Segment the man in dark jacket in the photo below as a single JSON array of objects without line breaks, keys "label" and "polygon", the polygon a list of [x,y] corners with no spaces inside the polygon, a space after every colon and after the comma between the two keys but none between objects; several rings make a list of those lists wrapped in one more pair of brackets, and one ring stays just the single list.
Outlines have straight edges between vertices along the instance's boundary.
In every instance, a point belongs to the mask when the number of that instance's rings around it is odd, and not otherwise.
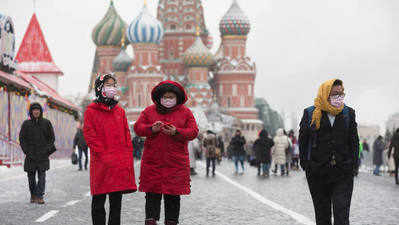
[{"label": "man in dark jacket", "polygon": [[82,171],[82,152],[84,153],[85,157],[85,170],[87,170],[88,160],[88,147],[84,138],[83,134],[82,125],[79,125],[79,126],[75,135],[73,143],[73,152],[77,145],[78,149],[78,155],[79,171]]},{"label": "man in dark jacket", "polygon": [[244,147],[244,146],[246,143],[246,142],[245,138],[241,135],[241,131],[239,130],[237,130],[234,137],[232,139],[230,143],[231,148],[232,152],[233,160],[235,164],[235,172],[237,175],[239,170],[238,163],[240,161],[242,169],[242,173],[244,173],[244,162],[246,154]]},{"label": "man in dark jacket", "polygon": [[[29,111],[30,119],[26,120],[22,125],[19,136],[19,139],[22,150],[26,156],[25,158],[24,169],[28,175],[29,187],[31,195],[30,203],[44,204],[43,196],[45,191],[45,187],[46,179],[45,181],[46,171],[50,169],[49,156],[56,151],[55,144],[54,146],[55,138],[54,131],[51,122],[43,117],[43,109],[39,103],[31,103]],[[38,182],[36,182],[36,172],[38,175]]]},{"label": "man in dark jacket", "polygon": [[394,154],[393,154],[395,165],[395,180],[397,185],[399,185],[398,175],[399,159],[399,129],[397,129],[391,140],[391,145],[390,143],[388,154],[388,158],[390,159],[392,151],[393,148],[394,150]]},{"label": "man in dark jacket", "polygon": [[331,206],[334,210],[334,225],[349,225],[349,216],[353,186],[354,176],[358,171],[359,141],[355,116],[355,111],[351,108],[344,105],[344,93],[343,82],[339,80],[333,79],[322,84],[319,90],[314,106],[305,109],[300,125],[299,143],[300,153],[300,164],[305,171],[315,210],[316,225],[331,225]]},{"label": "man in dark jacket", "polygon": [[269,176],[269,172],[271,160],[271,149],[274,145],[274,141],[270,138],[268,136],[268,132],[264,129],[263,128],[259,134],[259,138],[254,142],[253,149],[255,153],[256,159],[258,166],[258,176],[260,176],[261,174],[261,169],[263,173],[262,175],[264,176]]}]

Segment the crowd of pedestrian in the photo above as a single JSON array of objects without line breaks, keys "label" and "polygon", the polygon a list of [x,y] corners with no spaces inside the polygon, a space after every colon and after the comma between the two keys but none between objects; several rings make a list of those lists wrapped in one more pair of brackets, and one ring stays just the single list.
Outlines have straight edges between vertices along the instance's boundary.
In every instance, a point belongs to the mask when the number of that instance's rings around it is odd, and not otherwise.
[{"label": "crowd of pedestrian", "polygon": [[[90,169],[90,187],[92,198],[91,212],[93,225],[104,225],[106,220],[105,204],[107,196],[109,200],[109,214],[108,225],[120,225],[123,195],[139,191],[145,193],[145,225],[156,225],[160,219],[162,198],[164,202],[165,225],[175,225],[179,223],[181,196],[191,194],[190,176],[198,175],[196,163],[197,159],[205,159],[205,177],[215,177],[217,167],[223,160],[232,160],[233,175],[244,175],[247,165],[257,167],[257,176],[268,178],[271,174],[289,177],[290,171],[304,170],[315,210],[316,224],[332,224],[330,218],[334,217],[334,224],[349,225],[349,215],[353,189],[354,178],[358,173],[363,159],[372,151],[374,169],[372,174],[381,176],[381,166],[387,163],[398,185],[399,147],[399,128],[387,144],[382,136],[377,137],[370,148],[366,140],[359,142],[355,111],[344,103],[345,96],[343,82],[335,79],[324,82],[320,87],[313,106],[306,108],[303,113],[298,138],[293,130],[287,132],[280,127],[273,137],[268,130],[262,128],[255,141],[248,141],[239,128],[230,138],[211,130],[200,133],[192,111],[184,105],[188,99],[185,90],[179,83],[172,81],[163,81],[153,88],[151,95],[154,104],[144,109],[134,125],[134,132],[130,130],[124,109],[118,105],[117,80],[112,73],[98,76],[95,82],[95,92],[96,98],[87,108],[73,140],[73,152],[77,147],[79,171]],[[43,109],[39,103],[32,103],[29,110],[30,118],[23,123],[19,138],[22,150],[25,154],[24,170],[27,172],[32,203],[44,204],[45,180],[46,171],[49,170],[49,156],[56,151],[54,131],[51,122],[43,117]],[[134,158],[141,160],[140,185],[136,186],[134,167]],[[83,154],[86,160],[82,165]],[[131,133],[135,134],[132,139]]]}]

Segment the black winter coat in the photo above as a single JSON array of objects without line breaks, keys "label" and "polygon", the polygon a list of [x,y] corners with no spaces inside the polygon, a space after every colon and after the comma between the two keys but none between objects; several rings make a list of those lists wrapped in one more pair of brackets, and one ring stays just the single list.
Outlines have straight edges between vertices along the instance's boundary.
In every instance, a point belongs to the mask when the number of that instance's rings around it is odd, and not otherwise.
[{"label": "black winter coat", "polygon": [[33,119],[32,111],[32,106],[40,106],[41,112],[39,119],[34,119],[25,120],[22,125],[19,136],[20,145],[25,155],[24,171],[28,172],[36,170],[49,170],[50,166],[49,160],[49,156],[56,151],[55,144],[54,146],[55,138],[54,131],[52,125],[50,121],[42,117],[42,110],[41,106],[37,103],[33,103],[30,107],[30,115]]},{"label": "black winter coat", "polygon": [[271,149],[274,145],[274,141],[268,137],[263,137],[265,138],[259,138],[254,142],[253,149],[254,150],[256,159],[258,163],[271,163]]},{"label": "black winter coat", "polygon": [[377,138],[373,144],[373,164],[376,165],[382,165],[383,163],[383,154],[385,145],[383,141]]},{"label": "black winter coat", "polygon": [[86,142],[84,138],[83,131],[82,129],[78,129],[75,135],[73,143],[73,149],[75,149],[77,145],[79,149],[84,150],[84,151],[88,149],[87,143]]},{"label": "black winter coat", "polygon": [[[330,123],[327,112],[322,112],[320,128],[317,130],[309,126],[310,122],[307,119],[312,117],[307,115],[307,110],[305,110],[300,124],[299,143],[301,166],[305,169],[307,173],[328,180],[333,181],[341,179],[344,177],[354,175],[358,170],[359,140],[355,115],[355,111],[351,108],[349,108],[349,121],[347,123],[342,112],[336,116],[332,127]],[[311,153],[308,152],[309,143],[311,146]],[[309,140],[315,140],[312,144]]]},{"label": "black winter coat", "polygon": [[393,136],[391,140],[391,143],[389,147],[388,156],[391,156],[392,153],[391,153],[394,148],[393,158],[394,156],[394,158],[399,160],[399,132],[396,132]]},{"label": "black winter coat", "polygon": [[242,136],[237,136],[237,135],[233,137],[230,143],[232,152],[232,156],[237,156],[235,157],[241,156],[245,156],[246,154],[244,147],[244,146],[246,143],[246,141],[244,137]]}]

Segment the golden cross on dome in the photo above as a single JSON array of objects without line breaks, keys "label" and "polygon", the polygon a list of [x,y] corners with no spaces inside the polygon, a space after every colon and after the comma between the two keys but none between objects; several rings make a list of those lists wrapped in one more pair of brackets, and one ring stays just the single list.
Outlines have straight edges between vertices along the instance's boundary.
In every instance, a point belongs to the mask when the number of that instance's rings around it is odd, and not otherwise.
[{"label": "golden cross on dome", "polygon": [[144,0],[144,5],[147,6],[147,0]]}]

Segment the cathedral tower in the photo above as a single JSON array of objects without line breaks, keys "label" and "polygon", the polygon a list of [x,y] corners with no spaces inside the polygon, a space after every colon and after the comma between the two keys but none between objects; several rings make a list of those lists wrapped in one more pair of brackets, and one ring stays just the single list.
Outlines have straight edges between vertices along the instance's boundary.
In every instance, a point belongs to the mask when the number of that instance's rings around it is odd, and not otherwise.
[{"label": "cathedral tower", "polygon": [[248,18],[241,9],[236,0],[233,0],[232,5],[223,18],[220,23],[220,30],[222,39],[221,46],[216,54],[217,62],[218,60],[214,79],[217,98],[219,105],[228,113],[240,119],[253,122],[258,119],[258,112],[254,105],[254,86],[256,75],[256,69],[255,64],[246,54],[246,46],[247,36],[250,30],[250,23]]},{"label": "cathedral tower", "polygon": [[182,61],[182,57],[184,53],[196,40],[196,28],[199,23],[200,30],[200,36],[203,42],[207,45],[211,43],[205,23],[204,16],[204,12],[201,0],[159,0],[158,11],[158,18],[164,26],[165,31],[165,35],[161,44],[160,55],[160,62],[162,65],[162,69],[167,76],[174,76],[180,81],[184,79],[184,64]]},{"label": "cathedral tower", "polygon": [[96,50],[93,68],[92,75],[90,81],[89,92],[92,90],[97,73],[108,73],[113,72],[112,63],[115,58],[120,54],[122,38],[126,29],[127,25],[119,15],[116,10],[114,6],[113,0],[111,0],[110,5],[107,12],[104,17],[95,27],[92,32],[92,38],[97,47]]},{"label": "cathedral tower", "polygon": [[135,20],[131,23],[126,32],[128,38],[134,49],[134,60],[128,72],[127,79],[128,89],[128,108],[127,113],[129,121],[136,121],[142,110],[146,107],[152,104],[151,93],[153,87],[163,80],[164,76],[161,71],[161,65],[159,61],[159,54],[160,46],[164,33],[163,27],[160,21],[150,14],[146,3],[145,2],[142,11]]}]

